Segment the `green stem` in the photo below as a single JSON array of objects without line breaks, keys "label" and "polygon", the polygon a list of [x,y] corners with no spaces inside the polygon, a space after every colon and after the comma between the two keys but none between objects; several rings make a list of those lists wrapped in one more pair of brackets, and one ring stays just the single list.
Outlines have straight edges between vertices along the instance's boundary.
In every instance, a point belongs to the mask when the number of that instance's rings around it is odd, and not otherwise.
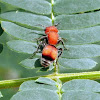
[{"label": "green stem", "polygon": [[59,100],[61,100],[62,96],[61,92],[62,93],[61,91],[62,85],[61,79],[60,81],[58,77],[57,82],[58,84],[57,85],[58,91],[57,92],[59,96]]},{"label": "green stem", "polygon": [[57,76],[51,75],[47,76],[52,79],[54,79],[58,78],[63,82],[64,82],[74,79],[100,79],[100,71],[94,71],[92,72],[88,72],[74,73],[60,74],[55,75]]},{"label": "green stem", "polygon": [[51,15],[52,25],[54,25],[54,17],[53,10],[53,6],[54,0],[51,0],[51,6],[52,4],[51,12],[52,10]]},{"label": "green stem", "polygon": [[[94,72],[89,72],[75,73],[71,73],[63,74],[65,73],[61,74],[54,74],[43,76],[42,75],[41,77],[45,77],[50,78],[54,80],[58,79],[58,78],[63,82],[64,82],[74,79],[100,79],[100,71],[92,71]],[[21,86],[19,85],[21,84],[25,81],[31,80],[35,80],[35,79],[39,78],[40,76],[37,77],[22,78],[13,80],[8,80],[0,81],[0,88],[9,88]]]},{"label": "green stem", "polygon": [[26,78],[22,78],[11,80],[4,80],[0,81],[0,89],[6,88],[19,87],[24,81],[33,80],[37,79],[39,77],[30,77]]}]

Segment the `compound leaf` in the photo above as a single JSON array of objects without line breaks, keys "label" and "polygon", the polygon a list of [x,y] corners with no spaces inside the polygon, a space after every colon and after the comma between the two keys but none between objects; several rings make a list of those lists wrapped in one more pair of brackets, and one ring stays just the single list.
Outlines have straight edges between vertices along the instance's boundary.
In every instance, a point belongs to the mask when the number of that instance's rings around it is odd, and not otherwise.
[{"label": "compound leaf", "polygon": [[84,59],[86,58],[80,59],[72,59],[60,58],[59,60],[59,64],[64,67],[67,68],[71,68],[83,70],[91,69],[96,66],[97,63],[91,59],[86,59],[88,58]]},{"label": "compound leaf", "polygon": [[27,0],[29,1],[25,0],[23,1],[25,2],[23,2],[19,0],[15,1],[17,0],[10,0],[12,1],[6,0],[1,0],[1,2],[5,3],[6,5],[6,3],[14,6],[18,8],[23,9],[27,11],[34,12],[32,13],[46,14],[50,14],[51,12],[51,4],[45,0],[41,0],[43,1],[40,0],[36,0],[38,1],[34,0]]},{"label": "compound leaf", "polygon": [[14,40],[7,42],[7,44],[9,47],[10,48],[13,50],[18,52],[21,53],[33,54],[34,51],[36,51],[36,45],[37,47],[36,43],[29,42],[20,40]]},{"label": "compound leaf", "polygon": [[56,88],[57,90],[56,86],[52,85],[54,86],[45,84],[38,83],[34,81],[26,81],[28,82],[24,82],[20,87],[20,92],[19,92],[12,97],[11,100],[59,100],[58,94],[56,92]]},{"label": "compound leaf", "polygon": [[100,4],[99,6],[100,2],[99,0],[91,0],[93,1],[89,0],[55,0],[54,6],[53,9],[56,14],[67,14],[78,13],[87,12],[88,11],[100,9]]},{"label": "compound leaf", "polygon": [[68,50],[64,50],[62,56],[62,57],[67,58],[71,58],[69,59],[76,58],[85,58],[89,57],[87,58],[93,57],[100,56],[100,45],[92,44],[88,45],[88,44],[84,45],[69,45],[65,46],[69,49]]},{"label": "compound leaf", "polygon": [[62,89],[63,92],[62,96],[62,100],[67,100],[65,99],[72,100],[82,100],[86,99],[91,100],[98,100],[99,97],[100,99],[100,94],[97,92],[100,92],[100,84],[97,82],[92,80],[82,79],[76,79],[71,81],[70,81],[63,84]]}]

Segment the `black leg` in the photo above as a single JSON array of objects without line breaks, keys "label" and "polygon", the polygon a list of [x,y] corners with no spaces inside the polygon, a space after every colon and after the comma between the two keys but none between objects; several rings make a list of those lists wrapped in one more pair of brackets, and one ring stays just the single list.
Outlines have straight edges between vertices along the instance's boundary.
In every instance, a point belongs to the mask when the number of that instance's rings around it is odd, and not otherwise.
[{"label": "black leg", "polygon": [[40,41],[44,39],[47,39],[47,36],[42,36],[42,37],[35,39],[37,40],[37,44],[39,44],[39,40]]},{"label": "black leg", "polygon": [[58,42],[58,44],[61,42],[65,50],[67,50],[69,49],[65,47],[64,42],[60,39]]},{"label": "black leg", "polygon": [[58,52],[60,51],[60,54],[59,52],[56,62],[57,65],[58,60],[62,53],[63,50],[64,49],[60,48],[59,47]]},{"label": "black leg", "polygon": [[63,50],[64,49],[60,48],[59,47],[58,52],[60,51],[59,55],[58,53],[58,59],[61,55]]},{"label": "black leg", "polygon": [[60,38],[66,42],[67,40],[68,39],[62,38]]},{"label": "black leg", "polygon": [[38,49],[34,52],[30,58],[30,59],[34,59],[33,58],[36,54],[36,52],[37,54],[41,46],[44,47],[46,44],[46,40],[44,38],[44,41],[41,41],[37,48]]},{"label": "black leg", "polygon": [[37,26],[38,26],[47,27],[41,24],[37,24]]},{"label": "black leg", "polygon": [[53,26],[57,27],[60,23],[58,23]]},{"label": "black leg", "polygon": [[41,36],[43,37],[38,38],[39,41],[43,39],[46,39],[48,37],[46,36]]},{"label": "black leg", "polygon": [[40,48],[40,44],[37,48],[37,50],[33,53],[31,57],[28,58],[32,59],[33,59],[33,58],[36,54]]}]

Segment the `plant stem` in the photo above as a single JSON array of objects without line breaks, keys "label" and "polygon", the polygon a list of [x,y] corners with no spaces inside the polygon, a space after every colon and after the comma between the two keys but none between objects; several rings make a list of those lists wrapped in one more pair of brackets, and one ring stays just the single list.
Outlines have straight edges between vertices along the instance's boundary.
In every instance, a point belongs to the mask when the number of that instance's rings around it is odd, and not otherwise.
[{"label": "plant stem", "polygon": [[0,81],[0,89],[7,88],[18,87],[25,81],[34,80],[38,78],[39,77],[30,77],[26,78],[22,78],[11,80],[4,80]]},{"label": "plant stem", "polygon": [[54,74],[43,76],[33,77],[23,78],[12,80],[8,80],[0,81],[0,89],[5,88],[9,88],[21,86],[19,85],[21,84],[25,81],[32,80],[34,80],[40,77],[45,77],[50,78],[54,80],[56,80],[58,78],[63,82],[64,82],[74,79],[100,79],[100,71],[92,71],[94,72],[89,72],[75,73],[71,73],[63,74],[65,73],[61,74]]},{"label": "plant stem", "polygon": [[59,96],[59,100],[63,100],[61,99],[62,97],[62,93],[61,95],[62,91],[61,93],[62,84],[61,79],[60,81],[58,77],[57,82],[58,84],[57,85],[58,91],[57,92]]},{"label": "plant stem", "polygon": [[58,78],[63,82],[64,82],[74,79],[100,79],[100,71],[94,71],[92,72],[88,72],[74,73],[60,74],[55,75],[57,76],[51,75],[47,76],[52,79],[54,79]]},{"label": "plant stem", "polygon": [[54,17],[53,10],[53,6],[54,0],[51,0],[51,6],[52,4],[51,12],[52,10],[51,15],[52,25],[54,25]]}]

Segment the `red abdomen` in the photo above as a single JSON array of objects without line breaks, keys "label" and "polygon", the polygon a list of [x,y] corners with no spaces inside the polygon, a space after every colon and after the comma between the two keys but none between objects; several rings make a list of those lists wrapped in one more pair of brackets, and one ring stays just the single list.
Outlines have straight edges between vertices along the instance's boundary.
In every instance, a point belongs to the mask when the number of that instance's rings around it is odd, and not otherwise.
[{"label": "red abdomen", "polygon": [[46,45],[43,50],[42,53],[42,57],[51,61],[53,61],[57,58],[58,52],[57,48],[53,46],[49,45]]},{"label": "red abdomen", "polygon": [[56,47],[55,46],[47,45],[46,45],[43,50],[42,53],[41,61],[41,65],[44,67],[48,67],[57,57],[58,55],[58,51]]}]

